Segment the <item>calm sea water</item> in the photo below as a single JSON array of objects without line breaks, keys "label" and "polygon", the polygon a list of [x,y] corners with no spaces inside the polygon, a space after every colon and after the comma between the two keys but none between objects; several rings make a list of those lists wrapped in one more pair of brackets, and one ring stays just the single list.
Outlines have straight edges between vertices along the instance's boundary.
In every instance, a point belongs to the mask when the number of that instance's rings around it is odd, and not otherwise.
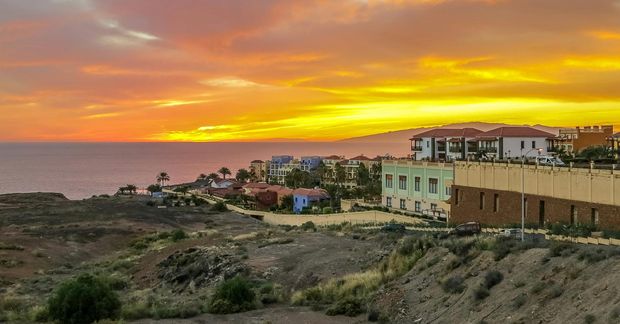
[{"label": "calm sea water", "polygon": [[300,142],[302,143],[0,143],[0,193],[29,192],[61,192],[71,199],[80,199],[100,194],[112,194],[121,186],[132,183],[141,188],[153,183],[158,172],[167,171],[171,177],[171,183],[192,182],[201,172],[206,174],[217,171],[222,165],[229,168],[235,173],[238,168],[247,168],[252,159],[269,159],[273,155],[289,154],[297,157],[304,155],[343,155],[350,157],[362,154],[372,157],[388,153],[396,156],[407,155],[408,143],[398,144],[331,143]]}]

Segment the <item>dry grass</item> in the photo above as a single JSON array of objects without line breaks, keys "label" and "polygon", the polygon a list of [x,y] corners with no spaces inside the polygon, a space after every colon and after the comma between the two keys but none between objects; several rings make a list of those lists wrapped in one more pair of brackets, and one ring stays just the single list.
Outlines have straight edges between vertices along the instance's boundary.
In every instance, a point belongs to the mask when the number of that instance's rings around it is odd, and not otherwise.
[{"label": "dry grass", "polygon": [[375,267],[364,272],[349,274],[339,278],[332,279],[323,284],[301,291],[295,292],[291,298],[291,302],[295,305],[312,305],[331,304],[339,300],[347,299],[356,299],[366,300],[382,285],[395,279],[408,272],[432,245],[427,241],[423,239],[416,239],[408,238],[401,242],[399,248],[392,252],[389,258]]}]

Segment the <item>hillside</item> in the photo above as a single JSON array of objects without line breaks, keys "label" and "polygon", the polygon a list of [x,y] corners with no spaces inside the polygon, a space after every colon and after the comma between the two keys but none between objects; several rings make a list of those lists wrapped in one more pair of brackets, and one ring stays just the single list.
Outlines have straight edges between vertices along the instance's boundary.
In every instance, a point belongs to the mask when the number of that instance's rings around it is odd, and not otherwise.
[{"label": "hillside", "polygon": [[[116,290],[122,301],[121,316],[124,322],[153,323],[365,323],[369,322],[400,323],[620,323],[620,250],[616,247],[579,245],[541,241],[521,243],[515,240],[487,235],[466,238],[436,237],[421,232],[391,233],[344,224],[318,228],[311,224],[300,226],[271,226],[254,219],[206,205],[160,209],[147,205],[148,198],[104,197],[68,202],[54,194],[12,195],[0,210],[0,322],[27,322],[44,319],[45,301],[62,282],[81,273],[95,273]],[[253,310],[232,314],[210,314],[209,302],[223,282],[236,276],[246,277],[254,292]],[[176,235],[181,228],[186,235]]]},{"label": "hillside", "polygon": [[[507,124],[495,123],[469,122],[471,123],[458,123],[435,127],[419,128],[414,128],[389,132],[358,137],[340,140],[339,142],[354,143],[408,143],[410,138],[420,133],[433,129],[458,128],[475,128],[484,131],[492,130],[492,129],[505,126],[512,126]],[[558,133],[559,128],[555,127],[550,127],[542,125],[533,125],[534,128],[544,131],[556,134]]]}]

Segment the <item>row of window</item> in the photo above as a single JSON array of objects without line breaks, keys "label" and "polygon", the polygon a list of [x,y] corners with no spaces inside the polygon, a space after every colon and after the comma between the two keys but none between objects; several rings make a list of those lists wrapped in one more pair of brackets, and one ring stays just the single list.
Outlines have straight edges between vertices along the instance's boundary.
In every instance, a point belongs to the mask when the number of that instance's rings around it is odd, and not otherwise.
[{"label": "row of window", "polygon": [[[428,192],[432,194],[438,194],[438,178],[429,178]],[[399,178],[398,188],[401,190],[407,190],[407,176],[400,175]],[[393,188],[393,176],[390,174],[386,174],[385,179],[385,188]],[[414,191],[419,192],[421,189],[420,183],[422,178],[416,176],[414,179]],[[451,195],[451,189],[448,185],[445,188],[445,195]]]},{"label": "row of window", "polygon": [[[420,201],[415,201],[414,204],[414,211],[417,212],[421,212],[422,210]],[[406,200],[404,199],[400,199],[399,202],[399,208],[403,210],[406,210]],[[392,197],[386,197],[386,206],[391,208],[392,206]],[[437,208],[437,204],[431,203],[430,205],[430,209],[432,210],[436,210]]]},{"label": "row of window", "polygon": [[[539,220],[539,225],[543,226],[545,222],[545,201],[540,199],[538,208]],[[599,225],[599,210],[596,208],[590,208],[590,223],[593,225]],[[579,212],[575,205],[571,205],[570,214],[570,224],[578,224],[579,222],[578,218]],[[500,209],[500,198],[499,194],[493,194],[493,212],[497,213]],[[479,209],[483,211],[486,207],[486,192],[480,192],[479,199]],[[456,205],[459,205],[462,200],[462,193],[456,188],[454,195],[454,201]],[[528,200],[526,197],[523,203],[526,215],[529,209]]]}]

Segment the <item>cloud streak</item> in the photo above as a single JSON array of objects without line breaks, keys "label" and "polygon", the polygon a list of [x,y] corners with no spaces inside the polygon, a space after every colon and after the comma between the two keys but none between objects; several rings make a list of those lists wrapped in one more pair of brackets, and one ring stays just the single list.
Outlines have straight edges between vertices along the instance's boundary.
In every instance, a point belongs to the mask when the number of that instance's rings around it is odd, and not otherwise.
[{"label": "cloud streak", "polygon": [[185,141],[213,141],[288,138],[328,140],[398,129],[466,121],[494,121],[572,126],[576,124],[620,124],[618,83],[620,78],[620,8],[615,0],[548,0],[543,7],[538,0],[507,1],[441,0],[246,1],[88,0],[4,0],[0,12],[0,120],[4,126],[0,140]]}]

